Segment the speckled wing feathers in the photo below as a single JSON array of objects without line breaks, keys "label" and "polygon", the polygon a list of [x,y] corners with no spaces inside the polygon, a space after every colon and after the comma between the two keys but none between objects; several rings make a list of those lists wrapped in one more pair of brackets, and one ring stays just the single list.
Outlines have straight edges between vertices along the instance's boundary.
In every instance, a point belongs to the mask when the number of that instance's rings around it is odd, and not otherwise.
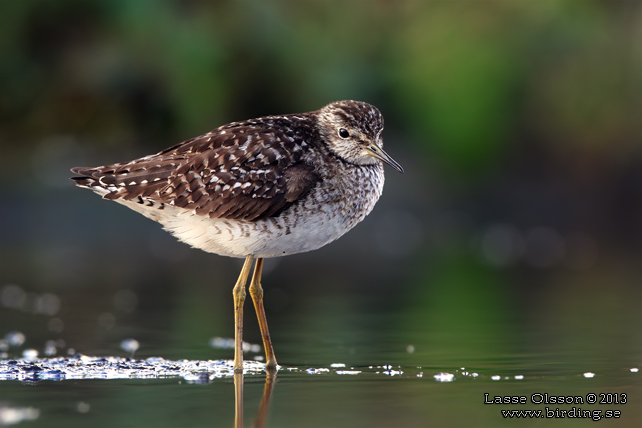
[{"label": "speckled wing feathers", "polygon": [[80,187],[99,188],[105,199],[117,199],[132,200],[138,198],[138,202],[154,206],[156,202],[161,210],[167,205],[193,210],[197,215],[221,218],[253,221],[277,215],[307,193],[319,179],[314,167],[305,161],[304,155],[313,139],[314,128],[312,118],[299,116],[295,122],[287,116],[273,116],[225,125],[211,132],[169,148],[155,155],[148,156],[126,163],[93,168],[73,168],[73,172],[82,176],[74,178]]}]

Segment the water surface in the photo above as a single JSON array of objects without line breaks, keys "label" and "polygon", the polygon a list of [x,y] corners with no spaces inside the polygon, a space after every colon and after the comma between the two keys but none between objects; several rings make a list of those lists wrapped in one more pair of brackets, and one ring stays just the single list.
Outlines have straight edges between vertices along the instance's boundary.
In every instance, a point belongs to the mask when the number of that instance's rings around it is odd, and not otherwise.
[{"label": "water surface", "polygon": [[[353,293],[334,290],[330,296],[322,292],[290,307],[289,314],[275,311],[270,319],[275,348],[281,366],[273,382],[269,399],[266,403],[266,373],[262,369],[261,352],[246,352],[246,373],[243,380],[243,411],[245,427],[259,423],[269,427],[423,427],[428,426],[449,427],[558,424],[565,426],[585,426],[591,418],[546,417],[546,411],[570,410],[600,411],[601,426],[636,427],[642,420],[642,381],[635,323],[624,329],[619,321],[631,315],[614,312],[597,320],[590,309],[578,307],[587,296],[576,296],[567,308],[561,300],[549,306],[549,316],[538,318],[521,310],[507,311],[502,301],[484,297],[487,291],[468,296],[460,290],[452,295],[432,296],[428,311],[419,299],[397,308],[384,293]],[[96,325],[72,328],[77,336],[47,329],[52,317],[16,309],[3,309],[4,321],[24,328],[24,343],[8,348],[0,366],[6,374],[12,360],[26,368],[32,365],[40,369],[23,370],[22,377],[5,375],[0,384],[1,408],[26,411],[24,426],[63,427],[76,426],[235,427],[235,382],[231,369],[232,351],[204,334],[200,340],[190,339],[191,324],[176,314],[170,326],[165,312],[153,309],[137,320],[137,309],[126,315],[114,310],[116,320],[110,329]],[[502,410],[535,410],[544,412],[542,417],[519,421],[502,416]],[[584,404],[532,403],[546,396],[582,397]],[[590,394],[617,394],[620,404],[589,404]],[[252,312],[246,314],[246,338],[255,344],[259,337]],[[496,396],[526,397],[527,404],[484,404]],[[45,362],[74,365],[75,375],[44,370]],[[46,358],[43,338],[63,337],[65,342],[51,343],[57,355]],[[141,346],[133,353],[123,350],[121,337],[135,337]],[[175,373],[149,370],[153,365],[174,366]],[[77,292],[56,294],[64,302],[78,297]],[[100,362],[112,362],[112,371],[95,370]],[[605,418],[606,411],[619,411],[618,417]],[[199,303],[194,303],[192,315],[199,313]],[[593,307],[611,307],[611,301]],[[38,351],[38,357],[29,354],[29,348]],[[425,298],[418,289],[414,299]],[[187,330],[176,330],[182,322]],[[575,317],[564,315],[573,309]],[[467,306],[466,298],[476,303]],[[93,334],[82,335],[85,328]]]}]

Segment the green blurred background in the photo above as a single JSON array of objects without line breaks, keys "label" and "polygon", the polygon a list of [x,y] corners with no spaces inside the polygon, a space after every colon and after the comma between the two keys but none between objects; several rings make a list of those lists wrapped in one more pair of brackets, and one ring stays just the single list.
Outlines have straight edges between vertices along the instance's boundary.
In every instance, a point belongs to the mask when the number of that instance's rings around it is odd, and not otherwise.
[{"label": "green blurred background", "polygon": [[[385,192],[373,213],[346,237],[318,251],[267,262],[264,280],[268,317],[280,363],[326,365],[343,359],[355,364],[404,364],[414,366],[459,367],[464,363],[501,370],[518,361],[522,371],[604,364],[612,368],[641,365],[642,147],[642,2],[638,1],[286,1],[1,0],[0,5],[0,336],[15,329],[26,333],[26,346],[43,351],[45,340],[63,338],[66,347],[87,354],[123,354],[119,342],[130,335],[141,342],[140,357],[159,355],[168,358],[231,358],[230,350],[212,350],[207,343],[212,336],[231,336],[233,327],[231,290],[241,263],[187,248],[144,217],[72,186],[69,167],[102,165],[151,154],[226,123],[263,115],[311,111],[338,99],[357,99],[375,104],[386,117],[385,150],[407,170],[403,176],[388,168]],[[247,316],[246,339],[258,344],[260,336],[252,314]]]}]

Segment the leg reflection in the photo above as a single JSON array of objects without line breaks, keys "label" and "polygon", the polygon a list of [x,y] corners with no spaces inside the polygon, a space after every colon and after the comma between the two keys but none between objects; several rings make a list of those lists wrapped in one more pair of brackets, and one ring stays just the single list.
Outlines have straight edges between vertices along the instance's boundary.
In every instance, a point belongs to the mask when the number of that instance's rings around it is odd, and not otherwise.
[{"label": "leg reflection", "polygon": [[243,413],[243,389],[244,375],[242,371],[234,373],[235,397],[235,428],[244,428]]},{"label": "leg reflection", "polygon": [[274,368],[268,368],[266,374],[266,380],[262,399],[257,415],[254,425],[255,428],[264,428],[266,420],[271,397],[275,382],[277,370]]},{"label": "leg reflection", "polygon": [[[277,370],[268,368],[266,371],[266,379],[262,398],[253,427],[258,428],[264,428],[266,423],[272,393],[276,378]],[[244,377],[243,372],[235,372],[234,376],[235,392],[235,428],[244,428],[243,411],[243,399]]]}]

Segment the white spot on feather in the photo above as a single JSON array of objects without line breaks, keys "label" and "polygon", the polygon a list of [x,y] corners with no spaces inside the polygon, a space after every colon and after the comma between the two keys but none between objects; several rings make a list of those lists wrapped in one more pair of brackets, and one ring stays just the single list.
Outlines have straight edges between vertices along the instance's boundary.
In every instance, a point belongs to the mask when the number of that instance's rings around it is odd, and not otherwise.
[{"label": "white spot on feather", "polygon": [[251,143],[252,137],[250,136],[248,136],[245,142],[239,147],[241,150],[245,150],[249,147],[250,141]]}]

